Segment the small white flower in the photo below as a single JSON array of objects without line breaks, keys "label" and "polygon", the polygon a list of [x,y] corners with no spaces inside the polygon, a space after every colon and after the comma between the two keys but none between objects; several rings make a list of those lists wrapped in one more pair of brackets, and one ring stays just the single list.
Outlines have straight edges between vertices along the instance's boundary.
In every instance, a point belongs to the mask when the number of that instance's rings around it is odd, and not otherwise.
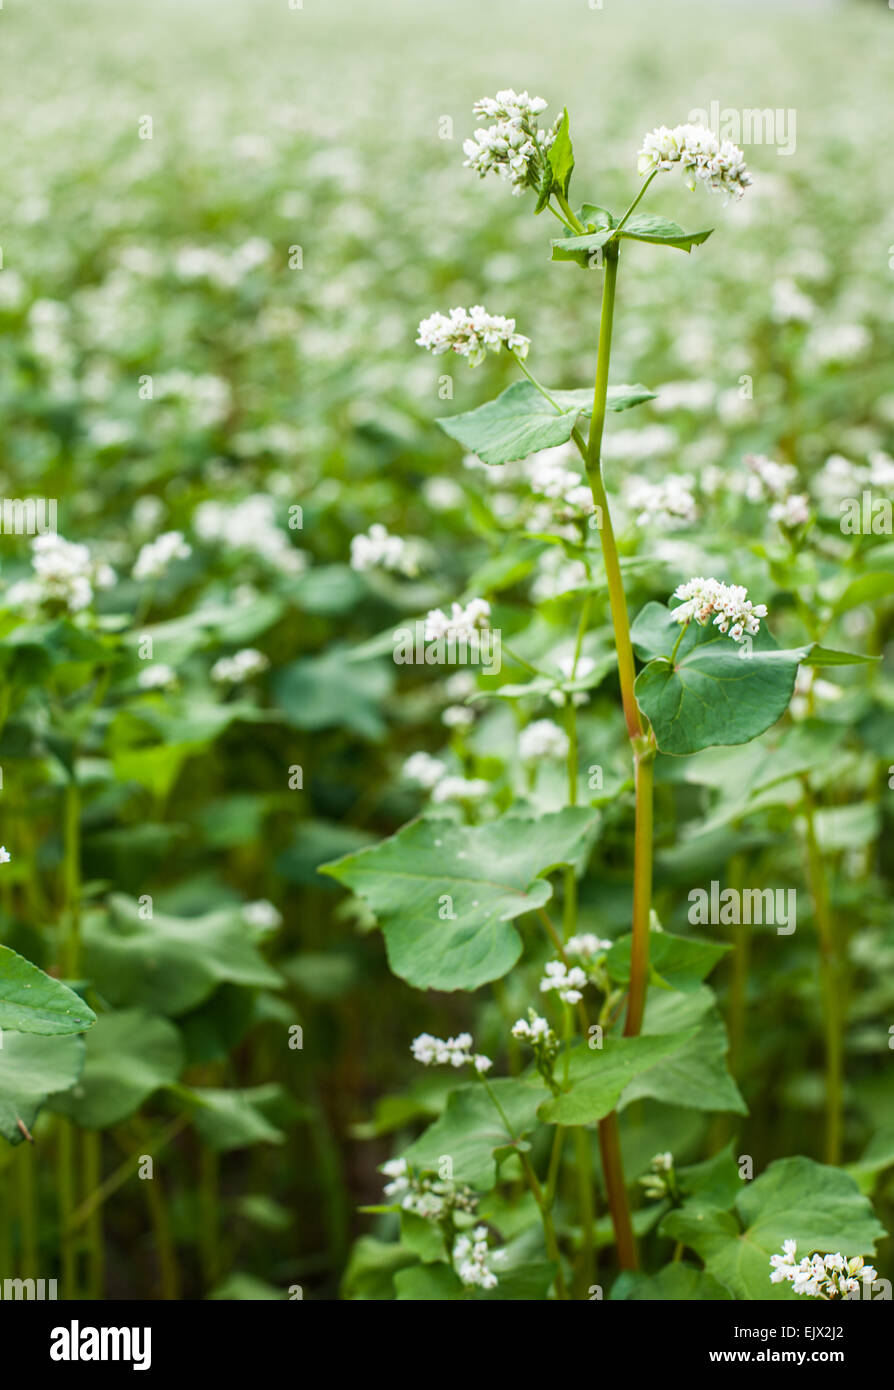
[{"label": "small white flower", "polygon": [[418,571],[418,562],[415,547],[403,539],[390,534],[382,524],[374,523],[367,534],[356,534],[351,541],[350,565],[353,569],[360,572],[378,568],[414,576]]},{"label": "small white flower", "polygon": [[137,580],[153,579],[161,576],[174,559],[187,558],[192,554],[191,548],[184,540],[183,534],[178,531],[170,531],[162,534],[142,547],[132,570],[132,577]]},{"label": "small white flower", "polygon": [[450,1065],[456,1069],[470,1064],[478,1074],[483,1075],[493,1066],[492,1060],[483,1055],[472,1053],[473,1041],[471,1034],[465,1033],[444,1040],[429,1034],[424,1033],[414,1038],[411,1044],[411,1050],[415,1059],[423,1065]]},{"label": "small white flower", "polygon": [[456,705],[447,707],[441,715],[442,723],[449,728],[469,728],[475,721],[474,711],[466,706]]},{"label": "small white flower", "polygon": [[550,719],[542,719],[533,722],[522,731],[519,737],[519,754],[523,762],[535,762],[545,758],[562,759],[566,757],[569,747],[568,735]]},{"label": "small white flower", "polygon": [[489,627],[490,605],[486,600],[474,598],[465,607],[454,601],[449,616],[439,609],[429,611],[425,621],[424,634],[425,640],[470,641],[478,636],[481,631]]},{"label": "small white flower", "polygon": [[712,578],[696,577],[677,587],[672,596],[685,601],[671,613],[677,623],[685,624],[693,620],[700,626],[705,626],[711,617],[722,633],[727,634],[738,643],[745,634],[755,635],[759,631],[761,618],[767,615],[766,604],[754,605],[747,597],[747,589],[743,586],[725,584]]},{"label": "small white flower", "polygon": [[693,495],[694,479],[689,475],[669,474],[656,483],[634,476],[629,477],[624,489],[624,501],[636,513],[635,522],[640,527],[654,525],[662,529],[675,529],[697,520],[697,506]]},{"label": "small white flower", "polygon": [[277,929],[282,923],[282,916],[275,906],[268,900],[259,900],[242,905],[242,916],[249,926],[259,931],[269,931]]},{"label": "small white flower", "polygon": [[472,138],[464,141],[463,150],[467,157],[463,166],[471,168],[482,178],[492,172],[510,181],[514,195],[520,195],[526,188],[539,186],[544,165],[544,156],[554,141],[556,130],[537,129],[536,118],[548,106],[544,99],[508,89],[497,93],[496,98],[483,98],[474,104],[473,114],[493,122],[490,126],[476,129]]},{"label": "small white flower", "polygon": [[137,675],[137,683],[140,688],[147,690],[169,688],[177,683],[177,674],[172,667],[164,663],[154,663],[142,668]]},{"label": "small white flower", "polygon": [[713,191],[722,191],[728,200],[730,194],[741,199],[745,190],[753,181],[745,163],[743,152],[729,140],[720,141],[705,125],[683,124],[670,129],[662,126],[646,134],[638,158],[638,172],[644,176],[657,171],[667,172],[676,164],[680,164],[688,187],[693,190],[698,182],[703,182]]},{"label": "small white flower", "polygon": [[444,778],[435,785],[432,791],[432,802],[441,803],[453,801],[462,802],[480,800],[490,793],[490,784],[482,779],[467,779],[457,776],[449,776]]},{"label": "small white flower", "polygon": [[587,983],[587,976],[580,967],[574,966],[569,968],[562,961],[549,961],[545,967],[545,974],[539,983],[541,992],[556,990],[563,1001],[570,1005],[580,1002],[583,996],[581,992]]},{"label": "small white flower", "polygon": [[405,762],[402,769],[402,774],[405,779],[414,782],[427,789],[431,789],[443,776],[446,771],[446,764],[424,752],[420,751],[410,756]]},{"label": "small white flower", "polygon": [[612,941],[608,939],[601,939],[592,933],[582,933],[569,938],[564,947],[565,954],[573,958],[589,962],[612,947]]},{"label": "small white flower", "polygon": [[261,652],[252,648],[245,648],[230,657],[220,658],[211,669],[211,680],[221,684],[234,684],[251,678],[269,669],[269,659]]},{"label": "small white flower", "polygon": [[0,846],[0,864],[11,862],[12,855],[6,850],[5,846]]},{"label": "small white flower", "polygon": [[527,357],[531,340],[516,332],[515,320],[490,314],[481,306],[474,306],[468,311],[461,307],[452,308],[448,317],[437,312],[420,322],[416,344],[438,355],[451,351],[467,359],[471,368],[483,362],[489,350],[499,352],[503,344],[521,358]]}]

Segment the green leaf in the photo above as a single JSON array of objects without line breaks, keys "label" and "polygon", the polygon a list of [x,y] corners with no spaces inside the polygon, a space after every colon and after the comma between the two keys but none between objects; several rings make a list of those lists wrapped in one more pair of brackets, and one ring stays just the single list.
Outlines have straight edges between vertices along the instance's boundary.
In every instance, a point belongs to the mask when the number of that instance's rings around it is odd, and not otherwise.
[{"label": "green leaf", "polygon": [[685,1242],[703,1259],[707,1271],[742,1299],[796,1299],[788,1282],[770,1284],[770,1255],[781,1253],[784,1239],[796,1239],[798,1258],[814,1253],[841,1253],[848,1257],[873,1254],[876,1241],[884,1238],[885,1231],[852,1177],[842,1170],[821,1165],[803,1156],[778,1160],[744,1189],[735,1203],[735,1214],[716,1210],[689,1210],[687,1206],[668,1214],[662,1222],[661,1233]]},{"label": "green leaf", "polygon": [[240,907],[227,908],[196,917],[178,918],[154,912],[152,919],[142,920],[138,903],[118,893],[109,898],[108,921],[98,914],[84,924],[86,963],[98,990],[113,1006],[141,1006],[149,1011],[174,1017],[196,1007],[221,983],[228,982],[260,988],[280,986],[282,978],[263,960],[244,923]]},{"label": "green leaf", "polygon": [[398,1301],[454,1301],[468,1296],[468,1292],[456,1273],[445,1263],[424,1264],[420,1263],[398,1271],[394,1277],[394,1287]]},{"label": "green leaf", "polygon": [[594,269],[601,268],[602,260],[598,253],[605,244],[612,239],[615,233],[612,227],[606,227],[585,234],[551,239],[552,256],[552,261],[573,261],[585,269]]},{"label": "green leaf", "polygon": [[590,808],[569,808],[538,817],[509,814],[484,826],[466,827],[439,818],[415,820],[384,842],[321,867],[321,871],[339,880],[364,899],[383,924],[389,962],[395,973],[416,987],[446,990],[472,989],[506,974],[519,958],[523,944],[511,920],[544,905],[553,893],[544,875],[561,865],[577,863],[597,818]]},{"label": "green leaf", "polygon": [[96,1016],[86,1003],[70,988],[47,974],[8,947],[0,945],[0,1029],[46,1035],[58,1035],[82,1032],[94,1023]]},{"label": "green leaf", "polygon": [[401,1244],[418,1255],[422,1263],[442,1262],[445,1258],[445,1243],[443,1234],[439,1227],[431,1221],[411,1211],[400,1211]]},{"label": "green leaf", "polygon": [[[497,1176],[495,1154],[517,1147],[485,1085],[479,1081],[456,1089],[449,1094],[444,1112],[403,1154],[408,1163],[421,1170],[439,1172],[444,1156],[452,1161],[452,1181],[483,1190],[493,1189]],[[515,1136],[520,1140],[536,1125],[538,1107],[544,1099],[545,1089],[536,1073],[523,1078],[499,1078],[489,1083],[489,1089],[495,1094]]]},{"label": "green leaf", "polygon": [[285,1094],[280,1086],[272,1084],[241,1090],[206,1088],[178,1088],[178,1093],[194,1110],[193,1121],[202,1141],[215,1151],[220,1152],[249,1147],[259,1143],[283,1144],[286,1136],[265,1114],[265,1107],[275,1103]]},{"label": "green leaf", "polygon": [[[664,932],[653,932],[650,936],[650,964],[653,980],[660,985],[684,992],[695,991],[724,954],[731,949],[728,944],[683,937]],[[629,982],[632,935],[628,934],[618,939],[607,954],[606,961],[610,975],[620,984]]]},{"label": "green leaf", "polygon": [[708,1273],[683,1262],[679,1261],[668,1265],[653,1275],[628,1272],[619,1277],[612,1289],[610,1300],[641,1301],[723,1301],[732,1299],[732,1294]]},{"label": "green leaf", "polygon": [[[545,1101],[538,1113],[544,1122],[568,1125],[590,1124],[606,1116],[616,1107],[623,1092],[636,1077],[646,1074],[668,1056],[681,1048],[694,1034],[690,1031],[656,1037],[606,1038],[601,1048],[590,1048],[588,1042],[573,1047],[568,1055],[569,1081],[562,1094]],[[564,1060],[560,1059],[557,1068],[557,1077],[564,1077]]]},{"label": "green leaf", "polygon": [[348,1300],[385,1301],[394,1297],[394,1276],[397,1270],[416,1263],[417,1257],[410,1251],[399,1245],[381,1241],[371,1236],[361,1236],[352,1247],[340,1289],[341,1298]]},{"label": "green leaf", "polygon": [[614,226],[614,221],[612,214],[601,206],[588,203],[584,203],[578,213],[578,219],[588,227],[595,230]]},{"label": "green leaf", "polygon": [[381,713],[381,705],[393,685],[395,676],[393,662],[348,663],[346,648],[338,645],[329,648],[320,656],[306,657],[285,666],[273,677],[273,690],[278,703],[293,727],[313,731],[330,728],[343,728],[366,739],[377,740],[384,736],[385,726]]},{"label": "green leaf", "polygon": [[880,656],[851,653],[823,647],[819,645],[812,645],[807,656],[802,660],[802,664],[812,667],[823,667],[872,663],[882,660]]},{"label": "green leaf", "polygon": [[[437,420],[440,428],[487,464],[500,464],[525,458],[537,451],[568,442],[579,418],[590,413],[592,406],[592,392],[585,389],[549,391],[558,410],[528,380],[513,384],[493,400],[471,411]],[[654,393],[638,385],[609,387],[607,408],[617,412],[654,398]]]},{"label": "green leaf", "polygon": [[5,1032],[0,1050],[0,1135],[12,1144],[22,1143],[25,1137],[18,1123],[19,1119],[30,1130],[38,1113],[49,1097],[74,1085],[79,1077],[84,1061],[84,1040],[77,1036],[46,1036],[17,1032]]},{"label": "green leaf", "polygon": [[566,197],[574,164],[574,160],[568,111],[566,107],[554,141],[547,155],[553,178],[553,187],[558,189]]},{"label": "green leaf", "polygon": [[178,1030],[168,1019],[138,1010],[124,1010],[100,1016],[86,1039],[86,1058],[82,1075],[74,1088],[51,1100],[51,1109],[68,1116],[87,1129],[102,1129],[118,1123],[134,1113],[153,1092],[176,1081],[183,1064],[183,1055]]},{"label": "green leaf", "polygon": [[674,222],[664,218],[650,214],[636,213],[630,217],[618,234],[621,238],[671,246],[689,253],[692,247],[704,243],[711,234],[713,229],[690,233],[686,232]]},{"label": "green leaf", "polygon": [[636,1077],[625,1091],[621,1103],[622,1107],[637,1099],[650,1097],[665,1103],[700,1110],[715,1110],[746,1114],[748,1109],[726,1066],[727,1037],[724,1024],[715,1007],[712,991],[703,985],[695,992],[684,994],[668,993],[650,994],[645,1011],[642,1036],[680,1036],[677,1030],[688,1029],[685,1042],[646,1073]]},{"label": "green leaf", "polygon": [[[713,625],[701,627],[691,622],[683,634],[673,666],[668,657],[681,630],[668,609],[652,602],[644,608],[634,624],[631,635],[638,650],[653,657],[637,677],[634,687],[637,701],[652,724],[660,751],[683,756],[710,746],[747,743],[773,725],[787,709],[794,687],[799,663],[809,654],[810,646],[781,651],[763,626],[749,648],[726,637]],[[654,651],[660,630],[663,634],[664,655],[656,656]]]}]

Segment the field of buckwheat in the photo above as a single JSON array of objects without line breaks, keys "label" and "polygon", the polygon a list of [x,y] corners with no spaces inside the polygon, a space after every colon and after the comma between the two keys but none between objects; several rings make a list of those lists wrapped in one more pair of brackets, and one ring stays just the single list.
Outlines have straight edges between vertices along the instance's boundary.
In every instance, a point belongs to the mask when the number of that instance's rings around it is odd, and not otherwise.
[{"label": "field of buckwheat", "polygon": [[893,12],[882,3],[657,5],[643,0],[379,0],[161,0],[153,5],[28,3],[0,8],[3,215],[0,277],[0,1293],[98,1300],[889,1300],[894,1272],[894,677],[894,228],[886,147]]}]

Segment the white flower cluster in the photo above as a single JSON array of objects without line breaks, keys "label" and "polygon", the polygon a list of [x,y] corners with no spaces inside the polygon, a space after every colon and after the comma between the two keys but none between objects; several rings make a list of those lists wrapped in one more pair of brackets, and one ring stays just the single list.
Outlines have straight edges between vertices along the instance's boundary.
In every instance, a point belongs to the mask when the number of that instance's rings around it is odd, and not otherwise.
[{"label": "white flower cluster", "polygon": [[[587,678],[596,668],[596,660],[586,655],[579,655],[575,662],[575,655],[572,653],[560,658],[557,663],[564,679],[568,681],[580,682]],[[589,695],[584,691],[574,691],[570,695],[560,690],[554,690],[549,693],[550,702],[561,708],[570,700],[576,708],[588,703]]]},{"label": "white flower cluster", "polygon": [[644,1190],[644,1195],[650,1198],[659,1199],[676,1192],[677,1186],[674,1174],[674,1162],[672,1153],[666,1152],[655,1155],[652,1159],[650,1166],[652,1171],[639,1180]]},{"label": "white flower cluster", "polygon": [[740,198],[753,180],[746,166],[743,151],[729,140],[720,141],[705,125],[681,124],[672,129],[662,126],[645,135],[638,157],[638,171],[642,176],[657,171],[669,171],[675,163],[681,164],[688,188],[694,189],[697,181],[704,182],[713,190]]},{"label": "white flower cluster", "polygon": [[797,481],[797,471],[792,465],[778,463],[763,456],[747,455],[744,460],[750,471],[745,490],[746,497],[753,503],[771,499],[769,518],[791,529],[808,522],[810,514],[809,498],[806,493],[792,492],[792,487]]},{"label": "white flower cluster", "polygon": [[654,483],[636,476],[630,476],[624,489],[624,501],[636,514],[635,519],[637,526],[644,527],[653,524],[663,529],[675,529],[693,522],[697,519],[697,507],[693,494],[694,480],[691,475],[668,474],[658,482]]},{"label": "white flower cluster", "polygon": [[424,640],[470,641],[483,630],[489,627],[490,613],[490,605],[485,599],[474,598],[464,607],[456,602],[452,603],[450,616],[439,609],[429,611],[425,619]]},{"label": "white flower cluster", "polygon": [[569,740],[567,734],[550,719],[540,719],[528,725],[519,735],[519,754],[522,762],[535,762],[545,758],[565,759],[569,748]]},{"label": "white flower cluster", "polygon": [[859,1294],[862,1280],[873,1282],[878,1278],[874,1267],[864,1264],[863,1257],[857,1256],[847,1259],[840,1253],[804,1257],[796,1263],[797,1241],[790,1239],[783,1242],[783,1255],[776,1254],[770,1257],[772,1272],[769,1277],[771,1283],[792,1282],[793,1293],[832,1300],[844,1298],[851,1294]]},{"label": "white flower cluster", "polygon": [[137,683],[140,689],[146,690],[170,688],[177,683],[177,672],[168,664],[158,662],[142,667],[137,676]]},{"label": "white flower cluster", "polygon": [[511,182],[513,195],[518,196],[527,188],[539,186],[543,167],[543,157],[554,142],[556,130],[537,129],[536,118],[546,109],[547,101],[508,89],[497,93],[496,98],[483,98],[474,104],[473,113],[476,117],[491,120],[493,124],[475,130],[472,138],[465,140],[462,148],[467,157],[463,166],[471,168],[482,178],[492,172]]},{"label": "white flower cluster", "polygon": [[566,955],[572,958],[588,962],[610,949],[613,944],[611,940],[598,938],[594,933],[580,933],[568,939],[564,947]]},{"label": "white flower cluster", "polygon": [[483,306],[477,305],[468,310],[462,307],[456,307],[450,310],[449,316],[436,312],[420,322],[416,344],[437,355],[451,351],[467,359],[471,367],[477,366],[486,358],[488,350],[499,352],[503,345],[523,359],[527,356],[531,340],[517,332],[515,319],[489,314]]},{"label": "white flower cluster", "polygon": [[304,552],[293,547],[284,531],[276,524],[277,504],[272,496],[265,494],[254,494],[232,505],[210,500],[201,503],[194,513],[193,524],[197,535],[205,542],[220,542],[226,549],[249,551],[284,574],[293,575],[300,574],[306,567],[307,561]]},{"label": "white flower cluster", "polygon": [[0,864],[11,862],[12,855],[6,850],[5,846],[0,846]]},{"label": "white flower cluster", "polygon": [[489,783],[483,779],[468,779],[458,776],[446,776],[432,789],[432,801],[436,803],[477,801],[482,799],[489,794],[491,788]]},{"label": "white flower cluster", "polygon": [[107,589],[114,585],[116,577],[110,566],[93,560],[86,545],[67,541],[56,533],[34,536],[31,556],[34,578],[22,580],[11,586],[4,600],[9,607],[36,610],[45,602],[62,602],[71,614],[84,610],[92,602],[95,589]]},{"label": "white flower cluster", "polygon": [[447,1064],[457,1068],[471,1063],[477,1073],[484,1075],[492,1066],[492,1061],[485,1056],[471,1052],[473,1041],[471,1034],[465,1033],[443,1040],[423,1032],[411,1042],[411,1050],[415,1059],[425,1066]]},{"label": "white flower cluster", "polygon": [[389,533],[382,523],[374,523],[367,534],[359,534],[352,537],[350,549],[350,566],[357,571],[366,571],[377,567],[411,576],[418,572],[418,563],[414,547],[402,538]]},{"label": "white flower cluster", "polygon": [[386,1161],[382,1168],[383,1173],[392,1180],[384,1186],[384,1195],[389,1198],[399,1198],[401,1208],[430,1220],[440,1220],[454,1210],[473,1215],[477,1205],[477,1197],[471,1188],[438,1179],[436,1175],[424,1173],[414,1174],[404,1158]]},{"label": "white flower cluster", "polygon": [[687,624],[694,619],[698,625],[705,626],[713,614],[713,623],[723,632],[739,643],[746,634],[754,635],[759,631],[760,619],[767,616],[766,604],[754,605],[747,597],[747,588],[739,585],[727,585],[712,578],[696,577],[677,587],[672,596],[683,600],[681,606],[674,609],[672,615],[679,624]]},{"label": "white flower cluster", "polygon": [[556,990],[563,1001],[571,1006],[581,1001],[583,988],[587,985],[587,977],[583,969],[577,966],[568,967],[562,961],[549,961],[545,967],[545,974],[540,983],[541,993]]},{"label": "white flower cluster", "polygon": [[497,1262],[505,1258],[503,1251],[491,1251],[488,1242],[488,1232],[486,1227],[480,1225],[472,1231],[471,1236],[465,1235],[458,1237],[453,1248],[453,1258],[457,1273],[464,1285],[490,1289],[497,1286],[498,1280],[487,1260]]},{"label": "white flower cluster", "polygon": [[217,683],[226,684],[234,684],[251,678],[269,669],[269,659],[257,649],[247,648],[239,651],[232,656],[220,658],[211,668],[211,679]]},{"label": "white flower cluster", "polygon": [[583,481],[579,471],[565,466],[572,456],[567,446],[563,445],[555,448],[539,451],[532,457],[528,469],[531,491],[560,503],[575,512],[592,513],[595,509],[591,488]]},{"label": "white flower cluster", "polygon": [[529,1009],[527,1019],[520,1019],[516,1021],[511,1030],[512,1036],[521,1041],[528,1042],[533,1045],[543,1043],[548,1043],[554,1040],[558,1042],[556,1035],[546,1019],[536,1014],[533,1009]]},{"label": "white flower cluster", "polygon": [[283,918],[275,905],[268,900],[262,899],[244,904],[242,908],[242,915],[247,924],[255,930],[261,932],[275,930],[282,925]]},{"label": "white flower cluster", "polygon": [[408,780],[416,783],[429,791],[439,782],[446,772],[446,766],[444,762],[423,751],[420,751],[411,755],[403,764],[402,775]]},{"label": "white flower cluster", "polygon": [[155,540],[144,545],[140,550],[132,571],[132,577],[137,580],[155,579],[164,573],[170,563],[176,559],[188,558],[192,553],[191,548],[185,541],[181,531],[171,531],[160,534]]}]

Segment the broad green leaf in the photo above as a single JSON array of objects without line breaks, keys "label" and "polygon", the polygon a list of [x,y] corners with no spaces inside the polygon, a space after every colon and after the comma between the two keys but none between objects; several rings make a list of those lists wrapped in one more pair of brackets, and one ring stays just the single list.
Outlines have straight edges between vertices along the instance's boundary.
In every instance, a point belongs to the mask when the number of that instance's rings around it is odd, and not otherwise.
[{"label": "broad green leaf", "polygon": [[346,649],[336,645],[327,649],[322,655],[302,658],[281,668],[273,679],[273,690],[278,703],[293,727],[304,730],[343,728],[371,740],[380,739],[386,731],[380,706],[394,684],[395,670],[393,662],[348,663]]},{"label": "broad green leaf", "polygon": [[710,1209],[725,1209],[732,1206],[743,1189],[743,1181],[733,1154],[732,1143],[706,1161],[677,1169],[677,1178],[689,1211],[700,1207]]},{"label": "broad green leaf", "polygon": [[537,1110],[546,1093],[540,1078],[535,1075],[524,1078],[499,1078],[489,1083],[512,1130],[510,1134],[485,1085],[478,1081],[451,1091],[444,1113],[403,1153],[407,1162],[417,1169],[439,1172],[444,1156],[452,1161],[452,1177],[455,1182],[484,1190],[493,1188],[497,1176],[495,1155],[516,1148],[514,1137],[521,1140],[536,1124]]},{"label": "broad green leaf", "polygon": [[142,920],[137,902],[117,893],[109,899],[107,920],[99,913],[85,922],[86,965],[100,994],[114,1006],[141,1006],[149,1011],[174,1017],[196,1007],[220,984],[226,982],[260,988],[275,988],[282,983],[279,975],[264,960],[254,944],[238,907],[218,910],[199,917],[178,918],[154,912],[152,919]]},{"label": "broad green leaf", "polygon": [[247,1089],[178,1088],[177,1093],[193,1111],[193,1122],[203,1142],[215,1151],[220,1152],[249,1147],[259,1143],[283,1144],[286,1136],[266,1115],[265,1108],[275,1102],[285,1093],[277,1084],[271,1084]]},{"label": "broad green leaf", "polygon": [[735,1203],[735,1212],[689,1210],[686,1206],[667,1215],[662,1222],[661,1233],[685,1242],[702,1258],[708,1271],[741,1299],[796,1299],[788,1282],[770,1283],[770,1255],[781,1253],[784,1239],[796,1239],[798,1257],[819,1253],[840,1252],[847,1257],[872,1254],[877,1241],[885,1238],[885,1229],[872,1213],[872,1208],[852,1177],[842,1170],[821,1165],[803,1156],[771,1162],[765,1173],[747,1185]]},{"label": "broad green leaf", "polygon": [[[635,679],[635,694],[640,707],[652,724],[660,751],[683,756],[706,747],[749,742],[774,724],[787,709],[794,687],[799,663],[809,654],[809,646],[781,651],[763,626],[749,646],[734,642],[714,625],[701,627],[691,622],[683,633],[673,666],[668,658],[681,631],[668,609],[650,602],[634,622],[631,636],[639,651],[654,657]],[[659,629],[663,632],[664,655],[655,656],[654,648]]]},{"label": "broad green leaf", "polygon": [[382,1241],[370,1236],[361,1236],[352,1247],[341,1285],[340,1294],[343,1299],[350,1300],[385,1301],[394,1298],[394,1275],[398,1270],[417,1263],[417,1255],[401,1246]]},{"label": "broad green leaf", "polygon": [[[691,991],[696,989],[730,947],[728,944],[678,936],[664,932],[653,932],[650,936],[650,966],[655,982],[680,991]],[[616,941],[607,955],[608,970],[613,979],[625,985],[630,979],[630,960],[632,937],[629,933]]]},{"label": "broad green leaf", "polygon": [[47,974],[8,947],[0,945],[0,1029],[47,1035],[57,1035],[81,1032],[93,1025],[96,1016],[86,1003],[70,988]]},{"label": "broad green leaf", "polygon": [[568,1053],[569,1081],[567,1087],[563,1083],[565,1059],[559,1059],[556,1073],[562,1087],[562,1095],[545,1100],[538,1114],[544,1122],[568,1125],[590,1124],[608,1115],[617,1105],[622,1094],[634,1079],[643,1075],[686,1044],[693,1035],[692,1030],[656,1037],[606,1038],[601,1048],[590,1048],[588,1043],[577,1045]]},{"label": "broad green leaf", "polygon": [[659,216],[641,213],[636,213],[631,216],[618,234],[621,238],[666,245],[689,252],[693,246],[703,244],[711,234],[713,229],[690,233],[686,232],[674,222]]},{"label": "broad green leaf", "polygon": [[176,1081],[183,1064],[183,1054],[178,1030],[168,1019],[139,1010],[124,1010],[100,1016],[86,1039],[86,1059],[80,1079],[73,1088],[52,1099],[51,1109],[66,1115],[87,1129],[102,1129],[118,1123],[134,1113],[153,1092]]},{"label": "broad green leaf", "polygon": [[552,261],[573,261],[585,269],[601,268],[602,259],[599,253],[601,249],[615,234],[613,228],[608,227],[584,234],[551,239]]},{"label": "broad green leaf", "polygon": [[544,875],[560,865],[577,863],[597,818],[586,808],[568,808],[539,817],[508,815],[483,826],[465,827],[440,818],[416,820],[382,843],[322,866],[320,871],[337,879],[365,900],[383,925],[389,961],[394,972],[416,987],[446,990],[471,989],[505,975],[518,959],[523,943],[511,920],[546,904],[553,892]]},{"label": "broad green leaf", "polygon": [[553,186],[559,190],[563,196],[567,196],[568,188],[574,165],[574,160],[568,111],[566,107],[554,141],[547,155],[553,178]]},{"label": "broad green leaf", "polygon": [[862,1192],[869,1194],[874,1190],[880,1176],[894,1165],[894,1123],[888,1123],[874,1134],[860,1158],[847,1166],[847,1171],[857,1182]]},{"label": "broad green leaf", "polygon": [[733,1295],[708,1273],[682,1261],[678,1261],[667,1265],[653,1275],[642,1273],[626,1272],[619,1277],[612,1289],[610,1297],[612,1301],[729,1301]]},{"label": "broad green leaf", "polygon": [[22,1143],[25,1137],[18,1123],[19,1119],[30,1130],[38,1113],[50,1096],[68,1089],[76,1083],[83,1067],[85,1051],[83,1038],[74,1035],[48,1036],[8,1031],[3,1033],[3,1045],[0,1049],[0,1135],[12,1144]]},{"label": "broad green leaf", "polygon": [[638,1098],[651,1097],[664,1103],[702,1110],[730,1111],[741,1114],[748,1113],[745,1103],[726,1067],[727,1036],[724,1024],[715,1007],[712,991],[702,985],[697,991],[685,994],[661,992],[649,994],[644,1018],[642,1036],[678,1036],[678,1030],[689,1029],[686,1041],[647,1072],[634,1078],[622,1097],[622,1108]]},{"label": "broad green leaf", "polygon": [[444,1236],[439,1226],[411,1211],[400,1211],[400,1234],[401,1244],[418,1255],[422,1263],[443,1262],[446,1254]]},{"label": "broad green leaf", "polygon": [[471,1296],[471,1289],[467,1289],[450,1266],[445,1263],[424,1264],[420,1263],[397,1272],[394,1277],[394,1287],[398,1301],[451,1301],[460,1300]]},{"label": "broad green leaf", "polygon": [[[436,421],[445,432],[488,464],[500,464],[525,458],[534,452],[568,442],[581,415],[589,415],[592,407],[592,392],[588,390],[550,390],[549,394],[556,403],[557,409],[528,380],[513,384],[498,397],[472,411],[440,419]],[[609,388],[606,408],[618,412],[653,398],[655,394],[639,384]]]},{"label": "broad green leaf", "polygon": [[584,203],[577,214],[579,220],[589,228],[598,229],[614,226],[614,218],[608,210],[592,203]]}]

